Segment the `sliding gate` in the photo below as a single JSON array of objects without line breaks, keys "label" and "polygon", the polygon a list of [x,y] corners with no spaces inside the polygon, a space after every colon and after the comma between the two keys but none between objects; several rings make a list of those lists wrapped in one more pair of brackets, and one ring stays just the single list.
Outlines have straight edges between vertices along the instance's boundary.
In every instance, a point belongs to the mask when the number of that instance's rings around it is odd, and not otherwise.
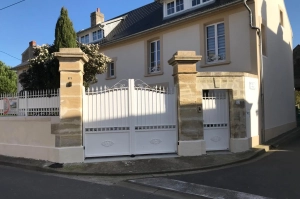
[{"label": "sliding gate", "polygon": [[85,157],[118,156],[127,155],[148,154],[173,153],[177,153],[177,115],[176,94],[171,90],[165,88],[159,87],[152,88],[140,80],[129,79],[121,81],[111,88],[105,87],[88,90],[83,97],[83,125],[85,153]]}]

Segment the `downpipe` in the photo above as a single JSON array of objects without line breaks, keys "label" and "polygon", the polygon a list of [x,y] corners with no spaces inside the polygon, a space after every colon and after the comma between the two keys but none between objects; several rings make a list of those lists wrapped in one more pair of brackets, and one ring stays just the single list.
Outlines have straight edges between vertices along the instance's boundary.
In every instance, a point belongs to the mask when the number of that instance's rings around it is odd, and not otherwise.
[{"label": "downpipe", "polygon": [[261,30],[259,27],[253,26],[253,16],[252,11],[248,5],[247,2],[249,0],[244,0],[244,4],[247,9],[249,12],[249,18],[251,30],[252,29],[256,30],[257,33],[259,38],[260,52],[260,85],[261,111],[261,143],[264,143],[265,141],[265,117],[264,98],[264,75],[263,71],[264,65],[263,61],[262,44],[262,35]]}]

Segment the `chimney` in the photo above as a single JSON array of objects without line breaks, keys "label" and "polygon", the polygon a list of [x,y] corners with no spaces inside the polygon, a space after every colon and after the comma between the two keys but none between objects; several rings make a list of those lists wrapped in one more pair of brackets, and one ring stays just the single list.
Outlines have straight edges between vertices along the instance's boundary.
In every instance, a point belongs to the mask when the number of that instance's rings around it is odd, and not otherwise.
[{"label": "chimney", "polygon": [[36,45],[36,41],[30,41],[29,44],[30,47],[35,47]]},{"label": "chimney", "polygon": [[100,23],[104,22],[104,14],[100,12],[100,8],[97,8],[96,12],[91,13],[90,18],[91,16],[91,27],[93,27]]}]

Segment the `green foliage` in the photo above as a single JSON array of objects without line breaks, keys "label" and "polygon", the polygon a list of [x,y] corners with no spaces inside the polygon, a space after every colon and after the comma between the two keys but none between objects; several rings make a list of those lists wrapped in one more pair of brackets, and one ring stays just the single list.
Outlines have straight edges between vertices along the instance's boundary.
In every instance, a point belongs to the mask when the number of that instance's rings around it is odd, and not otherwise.
[{"label": "green foliage", "polygon": [[0,93],[15,93],[17,90],[17,77],[16,72],[11,70],[10,67],[9,67],[2,62],[0,60]]},{"label": "green foliage", "polygon": [[34,52],[34,58],[29,60],[30,65],[28,71],[21,73],[19,77],[19,81],[24,89],[25,90],[31,90],[52,89],[59,88],[60,82],[59,64],[58,60],[54,57],[53,53],[56,51],[54,45],[50,46],[51,45],[43,45],[36,48]]},{"label": "green foliage", "polygon": [[[52,89],[59,88],[60,83],[59,64],[58,60],[54,56],[55,49],[54,45],[44,45],[36,47],[34,54],[34,58],[29,60],[30,66],[28,70],[20,75],[19,78],[21,84],[25,90],[29,90]],[[107,66],[111,59],[99,52],[99,44],[82,44],[78,43],[78,47],[88,56],[89,60],[84,66],[84,74],[83,78],[84,82],[84,86],[87,87],[91,84],[96,83],[97,81],[96,75],[106,72]]]},{"label": "green foliage", "polygon": [[84,66],[84,74],[83,78],[85,87],[89,87],[89,85],[97,82],[96,74],[102,74],[106,72],[107,68],[107,63],[111,62],[111,59],[103,54],[99,53],[100,47],[98,44],[86,44],[78,43],[79,46],[82,51],[88,56],[89,60]]},{"label": "green foliage", "polygon": [[76,38],[77,38],[76,33],[73,27],[73,23],[71,21],[68,16],[68,10],[63,7],[62,6],[60,16],[57,21],[55,31],[55,38],[54,45],[57,52],[59,49],[60,48],[75,48],[77,47]]}]

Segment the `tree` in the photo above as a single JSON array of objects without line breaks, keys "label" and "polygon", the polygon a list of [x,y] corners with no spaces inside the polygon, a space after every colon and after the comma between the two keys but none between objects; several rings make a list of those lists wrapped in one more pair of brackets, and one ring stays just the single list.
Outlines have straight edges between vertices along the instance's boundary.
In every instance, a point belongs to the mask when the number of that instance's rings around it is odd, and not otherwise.
[{"label": "tree", "polygon": [[47,45],[37,46],[34,53],[34,58],[29,60],[30,65],[28,70],[19,76],[19,80],[24,90],[31,90],[52,89],[59,88],[60,84],[59,62],[54,56],[54,52],[58,52],[60,48],[68,48],[79,47],[89,58],[89,62],[84,65],[84,74],[83,78],[84,82],[84,86],[87,87],[91,84],[97,82],[96,75],[106,72],[107,67],[107,63],[111,61],[111,59],[103,54],[99,52],[100,46],[97,44],[85,44],[77,43],[76,38],[76,34],[73,27],[72,23],[68,17],[67,10],[64,8],[61,9],[61,14],[56,24],[55,35],[55,40],[53,45]]},{"label": "tree", "polygon": [[0,93],[15,93],[17,90],[17,77],[16,72],[11,70],[9,66],[5,65],[4,63],[0,61]]},{"label": "tree", "polygon": [[63,7],[62,6],[60,16],[57,21],[55,31],[55,38],[54,45],[57,52],[59,49],[60,48],[76,48],[77,46],[76,37],[77,39],[76,33],[73,27],[73,25],[71,21],[68,16],[68,11]]}]

